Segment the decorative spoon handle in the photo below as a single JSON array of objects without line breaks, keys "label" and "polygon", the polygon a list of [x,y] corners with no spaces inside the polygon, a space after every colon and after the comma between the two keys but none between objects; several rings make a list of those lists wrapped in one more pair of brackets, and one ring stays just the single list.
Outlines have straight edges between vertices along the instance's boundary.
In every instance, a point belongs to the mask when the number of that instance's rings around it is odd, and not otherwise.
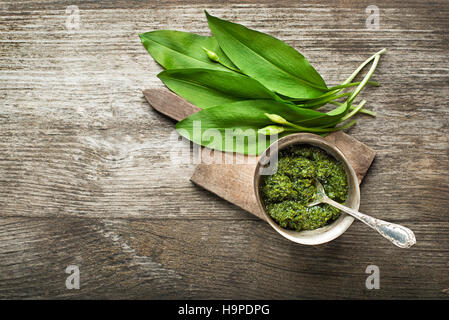
[{"label": "decorative spoon handle", "polygon": [[391,241],[395,245],[402,248],[408,248],[416,243],[416,239],[414,234],[412,230],[403,226],[375,218],[364,214],[340,204],[327,197],[325,197],[321,200],[347,213],[356,218],[380,233],[384,237]]}]

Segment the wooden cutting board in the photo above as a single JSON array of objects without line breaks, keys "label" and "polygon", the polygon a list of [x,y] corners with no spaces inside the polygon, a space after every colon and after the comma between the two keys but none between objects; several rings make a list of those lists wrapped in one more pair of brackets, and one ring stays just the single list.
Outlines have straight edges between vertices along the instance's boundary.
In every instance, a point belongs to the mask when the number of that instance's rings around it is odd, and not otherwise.
[{"label": "wooden cutting board", "polygon": [[[245,156],[211,150],[203,147],[202,151],[207,153],[207,162],[198,164],[195,169],[190,181],[253,214],[260,218],[265,220],[263,213],[259,209],[253,190],[253,178],[257,161],[257,157],[253,156]],[[340,149],[351,163],[358,177],[360,183],[368,170],[375,156],[375,151],[371,148],[354,138],[340,131],[328,135],[325,139],[331,142]],[[168,90],[159,89],[149,89],[143,90],[143,94],[151,106],[161,113],[177,121],[179,121],[202,109],[195,106]]]}]

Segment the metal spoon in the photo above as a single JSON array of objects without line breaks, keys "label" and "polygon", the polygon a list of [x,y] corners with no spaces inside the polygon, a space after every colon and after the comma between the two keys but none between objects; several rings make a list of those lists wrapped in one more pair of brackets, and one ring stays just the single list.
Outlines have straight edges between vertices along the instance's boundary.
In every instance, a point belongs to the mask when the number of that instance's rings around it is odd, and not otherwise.
[{"label": "metal spoon", "polygon": [[361,213],[345,206],[331,199],[326,195],[323,187],[317,179],[315,182],[317,189],[316,199],[313,203],[309,204],[309,207],[322,203],[326,203],[343,211],[366,224],[378,232],[397,246],[403,248],[409,248],[417,242],[413,231],[403,226],[384,221]]}]

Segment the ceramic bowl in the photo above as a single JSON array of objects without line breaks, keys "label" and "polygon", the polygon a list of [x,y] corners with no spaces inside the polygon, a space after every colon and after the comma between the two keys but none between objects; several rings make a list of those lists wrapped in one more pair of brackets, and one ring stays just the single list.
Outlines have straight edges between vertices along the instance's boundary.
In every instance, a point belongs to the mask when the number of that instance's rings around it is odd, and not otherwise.
[{"label": "ceramic bowl", "polygon": [[286,229],[281,227],[271,218],[261,200],[260,186],[265,174],[273,173],[271,169],[277,160],[277,152],[291,145],[308,145],[317,147],[325,151],[343,164],[348,178],[348,196],[345,205],[358,211],[360,203],[360,191],[357,177],[355,172],[348,160],[344,155],[336,146],[319,136],[314,134],[304,133],[298,133],[287,136],[280,139],[271,145],[260,157],[257,164],[254,176],[254,189],[257,201],[269,224],[280,234],[286,238],[297,243],[308,245],[317,245],[325,243],[337,238],[347,230],[354,220],[354,218],[342,212],[338,219],[323,227],[313,230],[295,231]]}]

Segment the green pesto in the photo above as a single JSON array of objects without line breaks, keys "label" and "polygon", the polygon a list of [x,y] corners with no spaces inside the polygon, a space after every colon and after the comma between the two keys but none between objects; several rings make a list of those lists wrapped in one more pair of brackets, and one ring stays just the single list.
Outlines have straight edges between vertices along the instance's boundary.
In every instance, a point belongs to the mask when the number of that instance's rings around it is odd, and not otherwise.
[{"label": "green pesto", "polygon": [[344,203],[348,193],[347,176],[343,164],[321,149],[305,145],[294,145],[280,151],[276,173],[265,177],[261,186],[262,200],[270,216],[283,228],[299,231],[304,230],[313,230],[324,226],[338,218],[340,214],[339,210],[327,204],[321,204],[311,207],[307,206],[316,199],[316,189],[314,181],[316,179],[322,184],[328,197],[340,203]]}]

